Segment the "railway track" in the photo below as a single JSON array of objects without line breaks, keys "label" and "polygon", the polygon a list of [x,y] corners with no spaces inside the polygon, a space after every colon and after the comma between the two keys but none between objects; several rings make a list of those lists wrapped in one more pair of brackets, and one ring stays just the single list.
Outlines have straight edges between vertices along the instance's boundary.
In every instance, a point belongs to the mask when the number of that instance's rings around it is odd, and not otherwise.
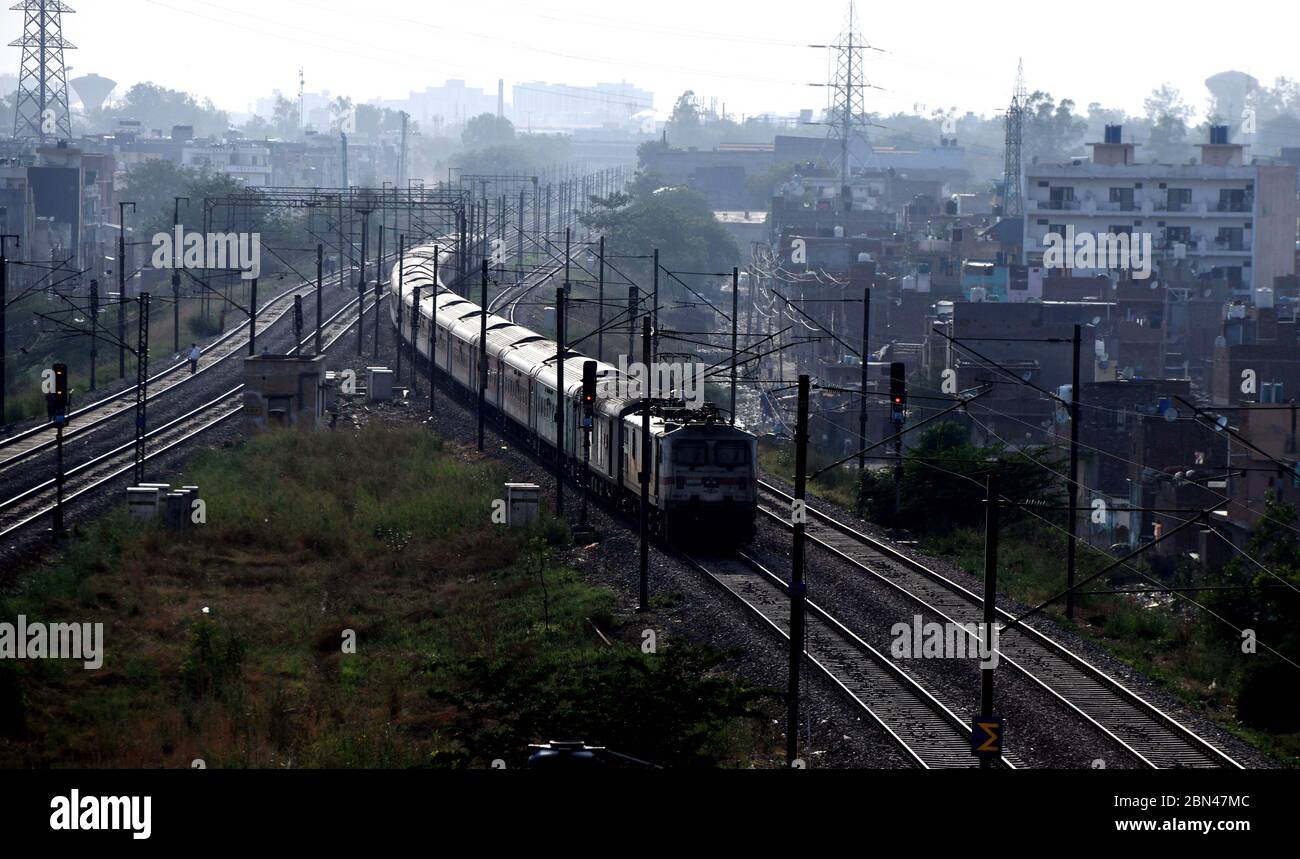
[{"label": "railway track", "polygon": [[[1227,754],[1083,658],[1035,628],[1023,623],[999,635],[999,657],[1150,768],[1245,768]],[[983,622],[983,598],[887,545],[809,506],[805,538],[891,587],[944,620],[962,624]],[[787,527],[792,496],[760,480],[759,511]],[[997,617],[1006,623],[1015,617],[999,607]]]},{"label": "railway track", "polygon": [[[166,367],[149,378],[147,402],[152,402],[205,373],[212,370],[246,348],[248,341],[248,324],[247,320],[221,336],[204,350],[202,363],[195,375],[188,374],[188,361],[181,361]],[[64,434],[64,442],[99,429],[108,422],[134,409],[137,386],[133,384],[125,389],[75,410],[68,417],[72,422]],[[0,440],[0,473],[33,455],[51,449],[55,444],[55,429],[51,421]],[[273,298],[259,309],[258,320],[264,334],[293,309],[295,294],[301,294],[304,284],[287,290]],[[313,285],[307,288],[312,292],[316,291]],[[337,282],[339,275],[332,278]]]},{"label": "railway track", "polygon": [[[242,410],[241,397],[244,385],[240,384],[219,396],[148,432],[144,460],[149,462],[232,418]],[[65,505],[131,472],[134,467],[134,441],[125,443],[65,470],[63,501]],[[0,503],[0,539],[8,538],[34,525],[55,510],[56,481],[52,478]],[[322,348],[328,349],[356,324],[359,317],[357,310],[359,299],[354,297],[322,324]],[[314,334],[300,341],[299,348],[306,347],[314,341]]]},{"label": "railway track", "polygon": [[[804,647],[805,661],[836,685],[854,704],[883,729],[915,766],[926,769],[972,768],[979,765],[970,752],[970,725],[904,672],[893,660],[877,651],[813,602],[808,600]],[[786,584],[746,554],[740,553],[733,556],[716,558],[686,557],[687,562],[715,582],[779,636],[789,641],[789,599]],[[1006,768],[1018,768],[1015,756],[1005,754],[1000,762]]]}]

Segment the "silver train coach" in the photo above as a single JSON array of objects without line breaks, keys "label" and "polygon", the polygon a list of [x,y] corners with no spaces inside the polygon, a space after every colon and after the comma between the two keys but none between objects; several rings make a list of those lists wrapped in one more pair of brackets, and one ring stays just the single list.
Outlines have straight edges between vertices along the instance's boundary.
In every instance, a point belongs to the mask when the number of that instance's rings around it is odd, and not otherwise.
[{"label": "silver train coach", "polygon": [[[671,542],[747,543],[753,538],[757,508],[757,445],[755,435],[727,424],[710,404],[700,409],[655,396],[651,402],[649,512],[652,530]],[[647,454],[641,447],[643,401],[636,383],[609,363],[597,362],[597,392],[592,423],[589,472],[583,473],[581,379],[586,356],[566,349],[564,364],[565,459],[570,477],[587,481],[591,492],[626,513],[636,513],[640,500],[639,473]],[[409,248],[402,265],[394,264],[388,286],[390,319],[397,327],[399,299],[402,307],[399,337],[425,361],[430,360],[430,322],[436,323],[432,346],[440,381],[448,381],[462,396],[476,401],[483,308],[434,281],[433,246]],[[490,420],[540,453],[554,457],[557,433],[557,343],[501,316],[488,313],[486,342],[486,406]],[[412,326],[414,288],[420,287],[419,325]]]}]

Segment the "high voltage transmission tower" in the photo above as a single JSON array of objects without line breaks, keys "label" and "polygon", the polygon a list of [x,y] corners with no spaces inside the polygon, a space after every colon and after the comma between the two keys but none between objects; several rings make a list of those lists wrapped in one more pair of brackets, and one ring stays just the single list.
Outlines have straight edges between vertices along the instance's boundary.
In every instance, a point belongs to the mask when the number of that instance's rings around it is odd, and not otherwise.
[{"label": "high voltage transmission tower", "polygon": [[17,91],[14,136],[16,140],[45,142],[49,137],[70,139],[72,135],[63,50],[76,47],[62,37],[61,15],[75,11],[58,0],[25,0],[9,8],[24,12],[23,36],[11,42],[9,46],[22,48],[19,82]]},{"label": "high voltage transmission tower", "polygon": [[826,123],[829,127],[828,138],[839,141],[839,172],[842,200],[847,202],[850,198],[849,181],[851,173],[849,164],[851,141],[855,136],[868,146],[865,131],[869,124],[865,109],[864,90],[867,86],[862,55],[865,50],[880,50],[869,45],[857,29],[855,4],[850,2],[847,25],[834,44],[809,46],[829,49],[835,53],[835,76],[824,85],[830,89],[830,104]]},{"label": "high voltage transmission tower", "polygon": [[1004,178],[1003,213],[1004,217],[1019,217],[1024,215],[1024,208],[1021,167],[1022,163],[1023,121],[1027,100],[1023,71],[1023,61],[1018,64],[1017,76],[1012,99],[1005,116],[1005,155]]}]

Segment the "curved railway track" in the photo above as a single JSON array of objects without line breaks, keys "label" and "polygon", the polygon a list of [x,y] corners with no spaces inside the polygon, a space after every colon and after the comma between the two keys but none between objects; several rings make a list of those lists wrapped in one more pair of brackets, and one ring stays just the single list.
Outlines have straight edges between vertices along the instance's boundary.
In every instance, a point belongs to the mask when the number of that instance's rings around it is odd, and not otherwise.
[{"label": "curved railway track", "polygon": [[[222,335],[202,352],[205,361],[194,375],[188,374],[188,361],[180,361],[164,368],[148,378],[149,393],[146,402],[152,402],[218,366],[245,348],[248,342],[248,321],[246,320]],[[72,422],[64,434],[64,442],[94,431],[113,419],[134,409],[137,385],[133,384],[124,389],[73,411],[68,416]],[[55,444],[55,430],[52,422],[47,422],[0,440],[0,473],[33,455],[52,448]],[[295,294],[301,294],[305,286],[310,293],[315,291],[315,285],[301,285],[284,291],[273,298],[258,310],[258,320],[264,334],[293,309]],[[340,275],[334,275],[332,280],[336,282]]]},{"label": "curved railway track", "polygon": [[[146,433],[145,462],[158,457],[233,417],[242,410],[241,397],[244,385],[240,384],[210,401]],[[65,505],[132,471],[134,467],[134,441],[121,445],[65,470],[63,501]],[[55,510],[56,482],[52,478],[0,503],[0,539],[7,538],[37,523]],[[354,297],[322,324],[322,347],[328,349],[355,325],[359,317],[357,312],[358,298]],[[315,339],[313,334],[300,341],[300,347],[309,345]]]},{"label": "curved railway track", "polygon": [[[893,660],[876,650],[814,603],[808,600],[804,648],[805,661],[835,684],[869,719],[878,724],[917,767],[927,769],[971,768],[980,765],[970,752],[970,725],[899,668]],[[717,558],[684,557],[687,562],[720,586],[780,637],[789,641],[789,599],[786,584],[743,552],[734,556]],[[1015,755],[1004,755],[1000,763],[1007,768],[1017,768]]]},{"label": "curved railway track", "polygon": [[[1024,622],[1000,634],[998,649],[1002,659],[1150,768],[1245,768],[1227,754],[1083,658]],[[982,622],[983,598],[878,540],[808,506],[806,539],[857,567],[947,621],[964,624]],[[760,480],[759,510],[787,528],[792,495]],[[1015,616],[1000,608],[996,611],[1000,621],[1012,621]]]}]

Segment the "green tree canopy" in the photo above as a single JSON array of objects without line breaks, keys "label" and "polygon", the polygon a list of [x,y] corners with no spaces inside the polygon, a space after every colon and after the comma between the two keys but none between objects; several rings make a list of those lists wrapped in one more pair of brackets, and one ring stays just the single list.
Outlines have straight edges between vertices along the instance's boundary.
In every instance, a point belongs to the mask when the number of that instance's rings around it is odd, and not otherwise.
[{"label": "green tree canopy", "polygon": [[[606,238],[607,254],[624,256],[643,256],[658,247],[664,265],[672,269],[692,271],[726,271],[738,263],[740,253],[734,239],[715,218],[705,198],[694,190],[667,186],[661,177],[641,171],[637,174],[626,193],[617,193],[605,198],[593,198],[592,212],[583,218],[584,225]],[[648,264],[633,267],[649,271]]]}]

